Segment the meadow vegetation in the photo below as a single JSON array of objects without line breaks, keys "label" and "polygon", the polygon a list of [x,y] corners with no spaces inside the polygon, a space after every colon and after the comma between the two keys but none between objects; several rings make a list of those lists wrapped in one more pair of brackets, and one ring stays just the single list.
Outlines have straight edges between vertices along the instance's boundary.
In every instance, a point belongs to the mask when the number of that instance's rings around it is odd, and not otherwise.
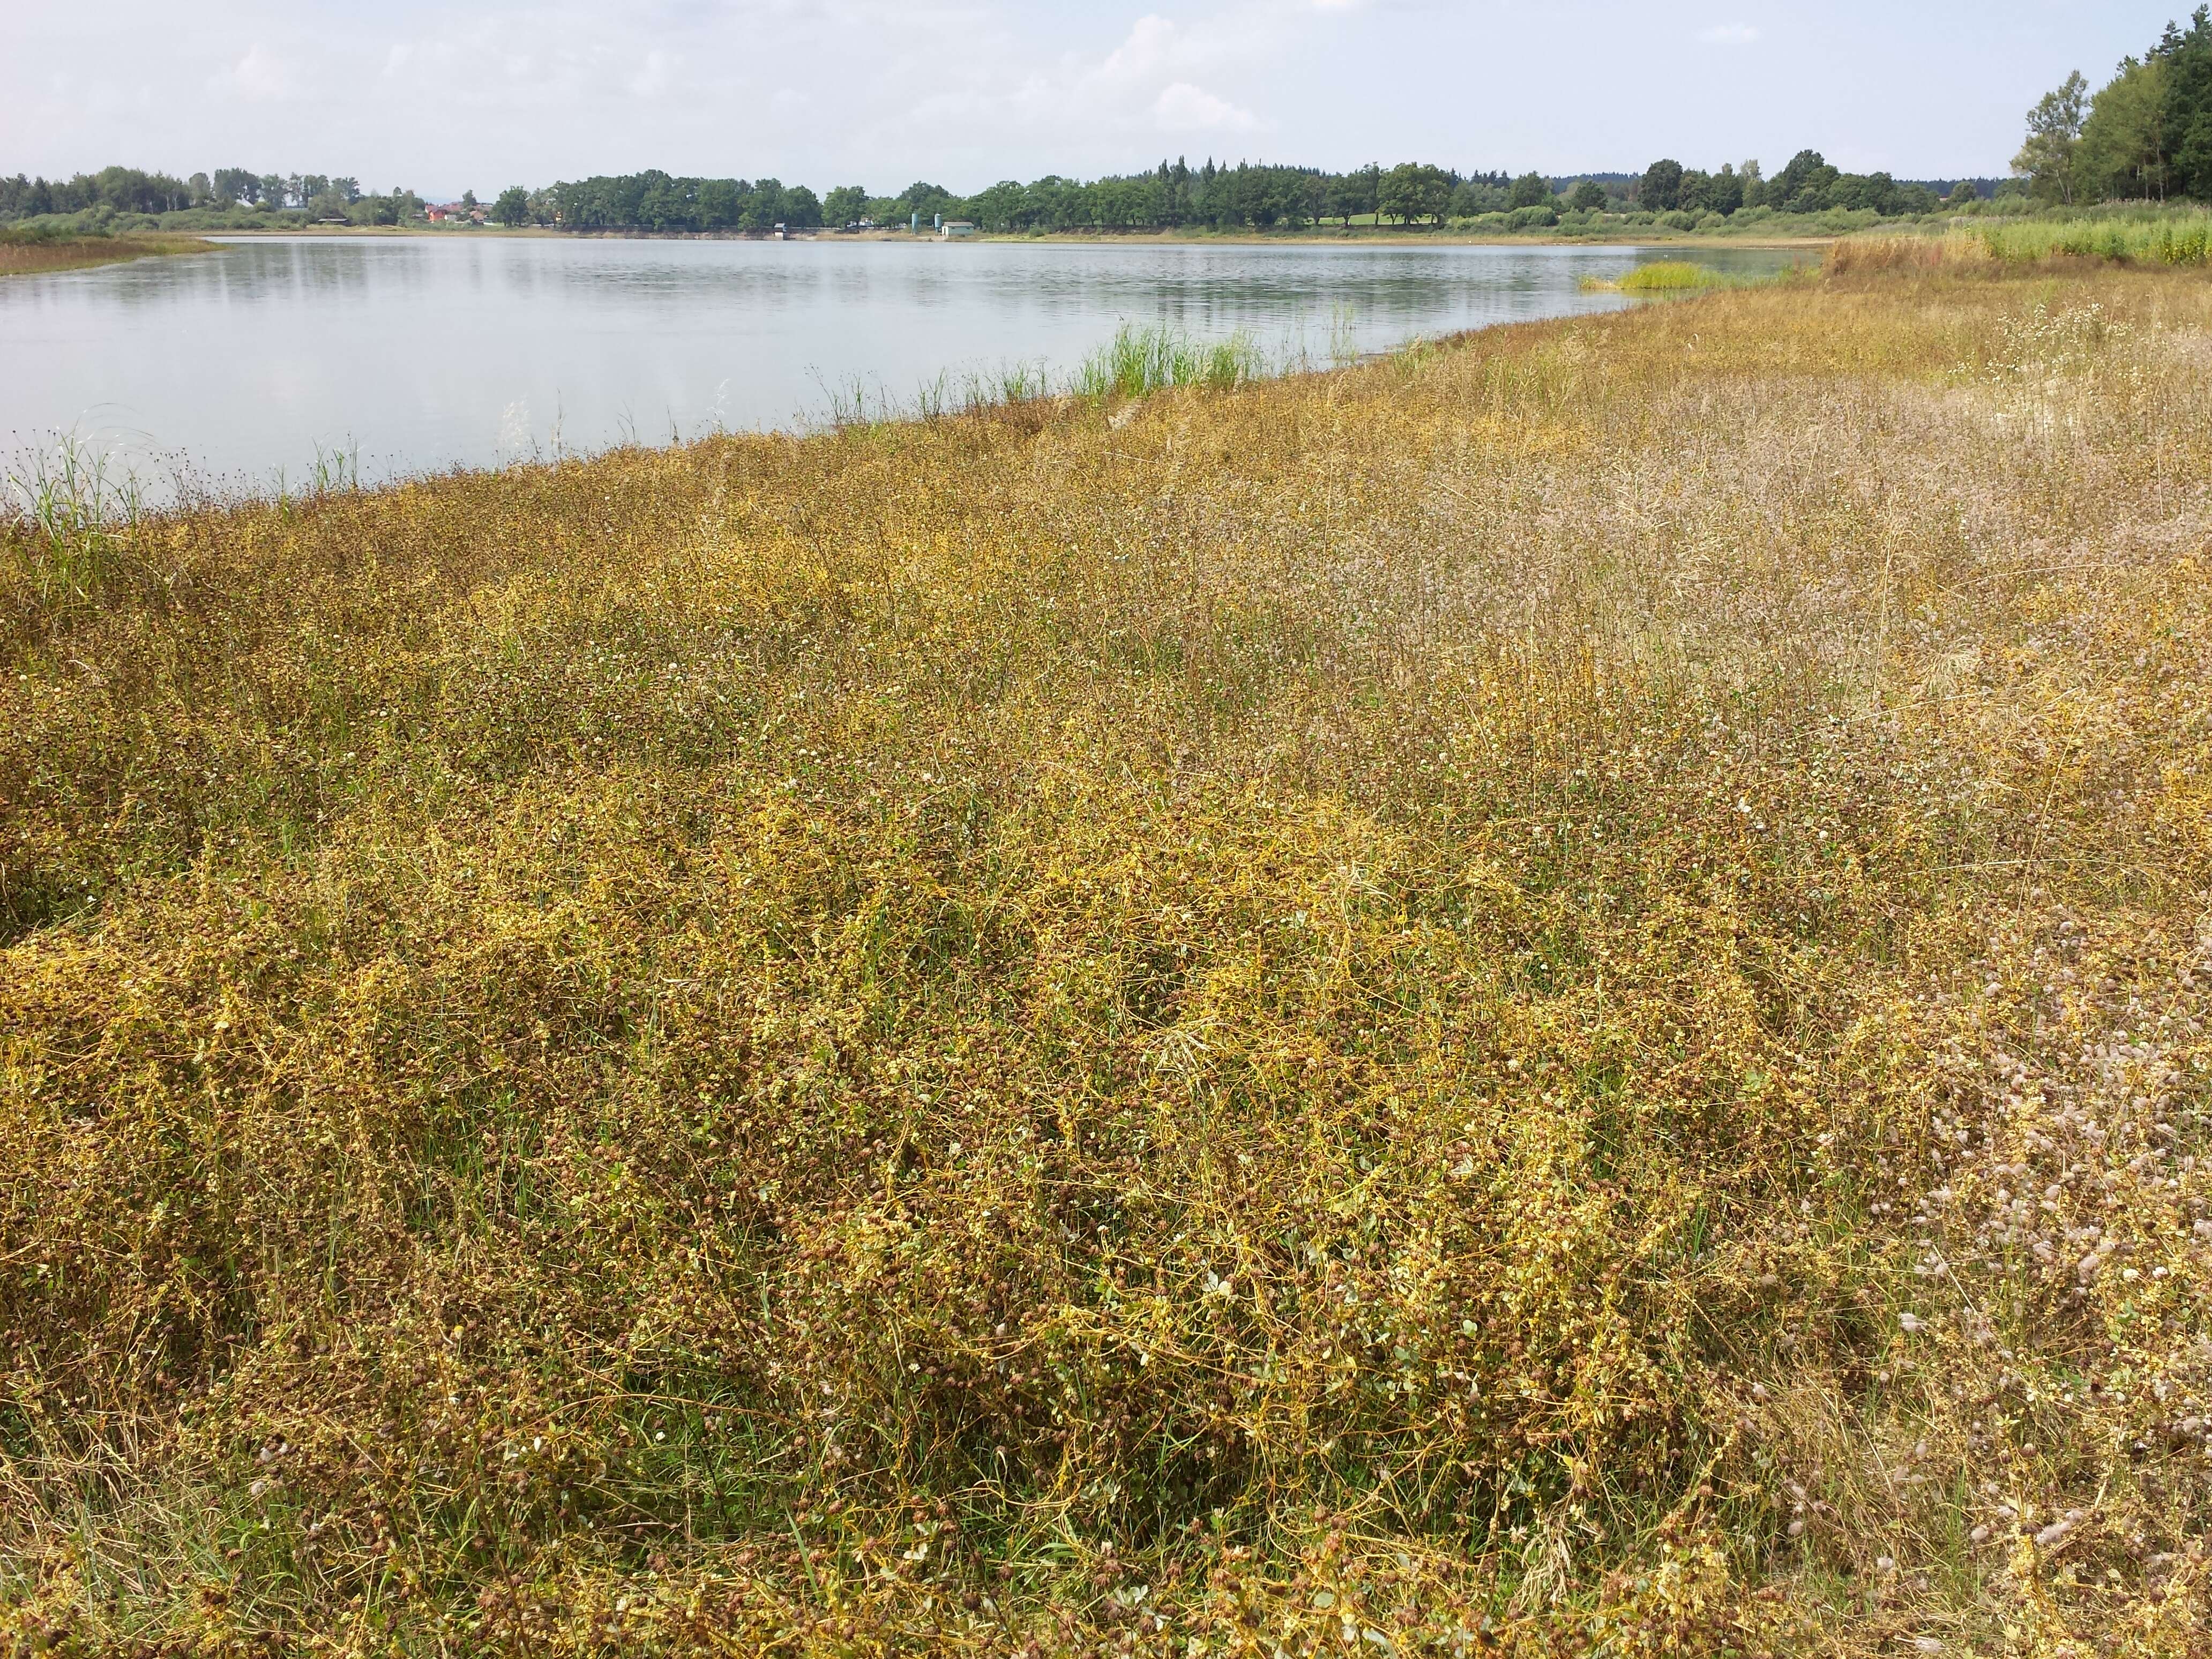
[{"label": "meadow vegetation", "polygon": [[1528,1654],[2196,1653],[2212,1620],[2212,290],[2192,271],[1950,261],[1940,241],[1807,281],[1465,337],[1344,370],[1214,387],[1138,348],[1093,398],[1027,398],[954,413],[150,514],[71,509],[60,472],[0,545],[0,1617],[23,1648],[65,1653]]}]

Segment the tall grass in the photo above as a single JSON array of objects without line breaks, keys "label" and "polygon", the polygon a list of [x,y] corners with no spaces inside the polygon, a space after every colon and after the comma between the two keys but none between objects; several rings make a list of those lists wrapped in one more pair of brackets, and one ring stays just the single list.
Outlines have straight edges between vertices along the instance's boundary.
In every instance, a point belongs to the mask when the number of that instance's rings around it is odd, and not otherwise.
[{"label": "tall grass", "polygon": [[[49,580],[90,511],[16,512],[0,532],[0,1626],[24,1651],[871,1655],[1957,1653],[2189,1655],[2212,1626],[2212,750],[2210,288],[2165,270],[2007,272],[1869,274],[1489,333],[1356,367],[1143,402],[989,401],[969,412],[104,520],[114,554],[96,583]],[[1129,385],[1195,381],[1146,347]]]},{"label": "tall grass", "polygon": [[1862,274],[1887,270],[1976,266],[2015,269],[2063,259],[2096,259],[2123,264],[2196,268],[2212,263],[2212,212],[2167,212],[2079,219],[2011,219],[1970,225],[1956,222],[1941,236],[1882,235],[1844,239],[1831,249],[1830,270]]},{"label": "tall grass", "polygon": [[1109,398],[1140,398],[1169,388],[1194,386],[1226,390],[1261,378],[1266,368],[1257,345],[1242,333],[1216,343],[1195,342],[1170,326],[1123,325],[1111,341],[1079,366],[1072,379],[1072,390],[1079,396],[1097,401]]},{"label": "tall grass", "polygon": [[2030,220],[1990,224],[1972,233],[1994,260],[2010,264],[2027,264],[2061,256],[2147,264],[2197,267],[2212,262],[2212,212],[2146,218],[2063,221]]},{"label": "tall grass", "polygon": [[27,529],[21,566],[43,603],[88,599],[127,554],[138,536],[145,511],[143,489],[134,470],[73,434],[64,434],[47,449],[33,450],[0,473],[0,499]]},{"label": "tall grass", "polygon": [[1225,390],[1261,378],[1269,372],[1264,356],[1242,333],[1221,342],[1197,342],[1170,326],[1139,327],[1124,324],[1111,340],[1082,361],[1063,381],[1055,381],[1042,363],[1013,363],[989,371],[957,375],[946,371],[921,384],[905,399],[860,377],[822,388],[822,424],[833,430],[884,426],[908,420],[931,422],[981,415],[1071,396],[1094,402],[1141,399],[1167,389],[1195,386]]}]

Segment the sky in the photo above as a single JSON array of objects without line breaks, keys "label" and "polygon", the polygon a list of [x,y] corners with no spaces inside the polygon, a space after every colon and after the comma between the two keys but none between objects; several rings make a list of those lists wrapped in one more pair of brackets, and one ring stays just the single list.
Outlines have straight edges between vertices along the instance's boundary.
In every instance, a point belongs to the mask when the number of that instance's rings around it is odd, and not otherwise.
[{"label": "sky", "polygon": [[1419,159],[1466,171],[1633,171],[1663,155],[1697,167],[1758,158],[1770,173],[1803,147],[1847,169],[1922,179],[2002,174],[2021,140],[2025,110],[2075,68],[2100,85],[2123,55],[2142,52],[2188,0],[544,0],[544,4],[411,0],[0,0],[0,173],[64,173],[118,163],[184,174],[222,166],[329,174],[438,196],[645,168],[893,192],[920,179],[968,193],[1000,178],[1131,171],[1178,155],[1345,167]]}]

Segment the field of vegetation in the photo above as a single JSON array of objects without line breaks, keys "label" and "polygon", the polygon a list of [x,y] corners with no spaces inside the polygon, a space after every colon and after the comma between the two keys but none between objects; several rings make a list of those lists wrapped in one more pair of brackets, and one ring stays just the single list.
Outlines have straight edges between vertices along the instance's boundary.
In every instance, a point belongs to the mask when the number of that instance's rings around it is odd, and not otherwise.
[{"label": "field of vegetation", "polygon": [[0,540],[0,1619],[27,1652],[1168,1655],[2201,1654],[2212,1590],[2212,289],[2191,271],[1895,263],[1440,343],[1346,371],[1260,382],[1134,341],[1090,395],[955,414],[106,521],[48,494]]},{"label": "field of vegetation", "polygon": [[215,245],[197,238],[160,234],[127,235],[52,234],[39,228],[16,231],[0,227],[0,276],[65,270],[123,262],[146,257],[212,251]]}]

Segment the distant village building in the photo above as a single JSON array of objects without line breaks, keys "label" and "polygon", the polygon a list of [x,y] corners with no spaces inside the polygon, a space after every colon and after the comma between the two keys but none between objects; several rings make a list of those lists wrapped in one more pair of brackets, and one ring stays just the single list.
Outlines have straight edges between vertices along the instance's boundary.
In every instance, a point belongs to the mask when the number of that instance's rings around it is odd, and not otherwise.
[{"label": "distant village building", "polygon": [[943,223],[939,233],[940,240],[971,237],[977,234],[977,228],[973,222],[965,221],[952,221]]}]

